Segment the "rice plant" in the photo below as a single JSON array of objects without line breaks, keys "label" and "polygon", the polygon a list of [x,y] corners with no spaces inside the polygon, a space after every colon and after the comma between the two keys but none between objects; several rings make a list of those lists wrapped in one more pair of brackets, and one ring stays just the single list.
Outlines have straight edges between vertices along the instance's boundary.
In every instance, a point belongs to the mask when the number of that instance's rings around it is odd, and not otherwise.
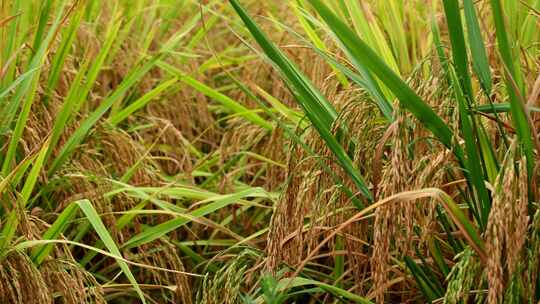
[{"label": "rice plant", "polygon": [[0,303],[497,303],[538,303],[540,299],[540,221],[538,181],[540,74],[540,1],[405,0],[289,0],[285,1],[219,0],[7,0],[0,3]]}]

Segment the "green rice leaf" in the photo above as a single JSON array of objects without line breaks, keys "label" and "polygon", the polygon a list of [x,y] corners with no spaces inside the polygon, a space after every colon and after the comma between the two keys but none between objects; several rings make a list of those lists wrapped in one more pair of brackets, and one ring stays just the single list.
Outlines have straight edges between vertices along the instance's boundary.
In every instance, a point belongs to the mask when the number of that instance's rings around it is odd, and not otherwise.
[{"label": "green rice leaf", "polygon": [[411,273],[420,289],[430,304],[437,299],[442,297],[444,295],[435,288],[429,278],[424,272],[421,267],[417,265],[417,263],[408,256],[405,256],[405,263],[407,267]]},{"label": "green rice leaf", "polygon": [[165,91],[178,82],[178,78],[172,78],[162,83],[130,104],[119,112],[110,117],[109,116],[109,121],[112,125],[116,125],[128,117],[135,112],[142,108],[151,101]]},{"label": "green rice leaf", "polygon": [[467,103],[471,103],[474,97],[472,89],[471,78],[469,73],[467,52],[464,35],[460,9],[458,0],[443,0],[444,7],[452,49],[452,58],[455,70],[458,77],[461,88],[467,99]]},{"label": "green rice leaf", "polygon": [[223,94],[188,75],[177,68],[167,63],[160,61],[158,66],[166,71],[179,78],[183,82],[205,95],[219,102],[232,113],[236,113],[253,123],[262,127],[268,130],[272,130],[273,128],[272,124],[263,119],[252,110],[245,107],[238,102]]},{"label": "green rice leaf", "polygon": [[3,162],[1,170],[2,175],[6,176],[14,165],[16,150],[19,145],[36,95],[41,73],[40,68],[45,60],[48,48],[62,19],[62,14],[65,5],[65,1],[61,1],[56,17],[45,39],[39,41],[39,47],[32,58],[28,67],[28,71],[38,70],[32,73],[32,77],[25,78],[17,88],[15,95],[6,107],[2,106],[0,110],[0,135],[6,130],[10,128],[17,109],[21,109],[15,124]]},{"label": "green rice leaf", "polygon": [[491,202],[485,185],[483,170],[481,166],[480,157],[474,136],[473,125],[471,118],[467,109],[467,103],[456,74],[453,68],[450,66],[450,74],[455,95],[458,102],[458,106],[460,115],[461,128],[461,132],[465,142],[465,148],[467,159],[465,166],[469,177],[469,181],[474,187],[475,191],[478,196],[479,206],[476,206],[475,213],[479,216],[478,220],[483,230],[486,226],[491,206]]},{"label": "green rice leaf", "polygon": [[[66,229],[69,226],[70,222],[75,216],[78,209],[78,204],[72,203],[67,206],[57,218],[51,226],[43,235],[42,237],[44,240],[48,240],[57,239]],[[33,249],[32,254],[32,259],[36,265],[40,265],[53,249],[54,244],[48,244]]]},{"label": "green rice leaf", "polygon": [[266,191],[260,188],[251,188],[236,193],[216,196],[207,200],[212,200],[212,202],[205,205],[186,214],[186,217],[179,217],[146,229],[142,232],[134,236],[122,245],[123,248],[130,248],[137,247],[157,239],[167,234],[172,231],[177,229],[190,222],[191,222],[191,218],[203,217],[225,207],[235,203],[239,200],[246,197],[255,196],[266,195]]},{"label": "green rice leaf", "polygon": [[275,66],[281,72],[296,100],[303,109],[309,119],[322,138],[336,157],[339,163],[351,178],[358,189],[370,202],[373,198],[366,183],[354,166],[350,158],[331,131],[335,120],[337,117],[337,112],[324,96],[318,91],[307,77],[302,74],[298,67],[287,58],[266,36],[249,16],[237,0],[231,0],[230,2],[252,35]]},{"label": "green rice leaf", "polygon": [[[83,212],[105,246],[114,256],[122,257],[121,253],[99,216],[89,200],[84,199],[76,202],[76,203]],[[142,303],[146,303],[145,297],[129,267],[127,263],[123,260],[117,258],[116,261],[119,266],[128,279],[139,296]]]},{"label": "green rice leaf", "polygon": [[4,224],[0,237],[0,252],[2,253],[7,249],[15,235],[19,222],[19,216],[22,209],[23,211],[27,204],[33,191],[44,163],[45,156],[49,146],[49,141],[46,141],[34,161],[32,168],[27,176],[19,197],[16,202],[16,206],[9,211],[6,222]]},{"label": "green rice leaf", "polygon": [[[353,303],[368,304],[373,304],[372,302],[365,298],[357,295],[346,290],[332,285],[315,280],[301,277],[297,277],[293,278],[285,278],[280,280],[277,285],[277,291],[284,291],[288,288],[300,287],[302,286],[313,285],[319,287],[323,290],[345,300],[350,301]],[[261,304],[262,298],[258,298],[256,302]]]},{"label": "green rice leaf", "polygon": [[60,167],[80,144],[91,129],[109,109],[125,95],[130,88],[131,88],[154,66],[161,56],[157,55],[132,71],[112,93],[106,98],[102,102],[94,112],[82,122],[78,129],[74,132],[62,148],[52,163],[48,174],[51,175],[59,169]]},{"label": "green rice leaf", "polygon": [[[529,178],[533,177],[532,176],[535,164],[534,147],[532,134],[525,109],[519,96],[522,95],[523,87],[521,70],[514,62],[515,58],[512,53],[504,19],[504,15],[500,0],[490,0],[496,31],[496,35],[499,53],[502,59],[505,77],[506,88],[509,98],[511,116],[519,138],[519,142],[522,147],[527,160],[527,169]],[[514,89],[514,83],[518,87]]]},{"label": "green rice leaf", "polygon": [[345,24],[337,17],[319,0],[310,0],[310,2],[347,49],[356,60],[366,67],[383,82],[394,94],[399,100],[401,105],[409,111],[447,147],[453,150],[459,160],[463,160],[463,153],[460,147],[453,144],[453,132],[447,124],[396,74],[382,61],[372,49],[368,46]]},{"label": "green rice leaf", "polygon": [[464,0],[463,5],[464,5],[465,19],[467,27],[468,39],[471,52],[473,67],[480,80],[482,87],[486,92],[489,95],[492,90],[492,78],[487,54],[480,30],[480,26],[472,0]]}]

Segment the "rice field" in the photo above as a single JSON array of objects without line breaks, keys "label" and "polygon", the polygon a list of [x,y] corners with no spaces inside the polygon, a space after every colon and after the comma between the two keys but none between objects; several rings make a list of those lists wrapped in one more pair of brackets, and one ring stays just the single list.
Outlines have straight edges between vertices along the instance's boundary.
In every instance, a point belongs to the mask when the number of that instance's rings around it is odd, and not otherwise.
[{"label": "rice field", "polygon": [[228,0],[1,0],[0,5],[0,304],[90,303],[280,304],[285,303],[540,303],[540,0]]}]

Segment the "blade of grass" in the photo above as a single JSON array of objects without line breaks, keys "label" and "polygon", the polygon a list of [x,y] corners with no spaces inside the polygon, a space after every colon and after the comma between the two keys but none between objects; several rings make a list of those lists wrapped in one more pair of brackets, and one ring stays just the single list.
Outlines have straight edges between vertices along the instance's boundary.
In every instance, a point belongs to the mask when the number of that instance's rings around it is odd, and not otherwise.
[{"label": "blade of grass", "polygon": [[145,264],[134,262],[124,258],[120,255],[115,254],[86,244],[74,241],[57,239],[55,240],[31,240],[22,242],[14,246],[13,250],[23,250],[34,247],[38,246],[42,246],[52,244],[65,244],[73,246],[77,246],[85,249],[93,251],[104,256],[114,258],[115,260],[123,262],[127,265],[131,265],[155,271],[160,271],[173,273],[192,276],[197,277],[203,277],[200,275],[183,271],[169,269],[160,267],[152,266]]},{"label": "blade of grass", "polygon": [[[486,175],[489,167],[491,171],[497,163],[492,150],[493,145],[489,143],[489,139],[484,135],[485,131],[470,109],[475,102],[475,98],[472,86],[471,76],[469,72],[469,64],[459,4],[458,0],[443,0],[452,49],[452,57],[454,65],[450,74],[457,75],[459,82],[453,85],[454,89],[462,91],[454,93],[457,95],[463,94],[466,102],[467,112],[462,112],[463,115],[470,115],[471,128],[467,131],[463,130],[462,135],[469,138],[466,149],[469,160],[469,172],[475,186],[481,206],[489,209],[490,202],[486,190],[477,187],[485,188],[485,185],[479,183],[478,178]],[[491,81],[488,62],[473,4],[471,2],[465,5],[465,14],[467,25],[469,32],[469,41],[473,63],[473,67],[479,76],[482,87],[486,91],[486,96],[490,97],[490,93],[486,90],[491,86]],[[480,162],[481,166],[472,163],[474,162]],[[484,210],[481,214],[485,217]],[[473,132],[469,134],[465,132]]]},{"label": "blade of grass", "polygon": [[365,40],[367,44],[378,51],[382,58],[391,68],[396,74],[400,74],[399,68],[397,63],[385,37],[375,18],[371,18],[371,22],[369,22],[359,1],[351,0],[347,0],[345,3],[350,14],[353,25],[357,34]]},{"label": "blade of grass", "polygon": [[[510,103],[497,103],[492,105],[488,104],[480,105],[475,107],[474,110],[485,113],[505,113],[510,111],[511,107]],[[528,106],[528,109],[532,112],[540,112],[540,107],[530,106]]]},{"label": "blade of grass", "polygon": [[428,248],[432,257],[435,262],[435,263],[445,278],[450,273],[450,269],[444,258],[444,256],[439,244],[439,240],[434,237],[430,237],[428,241]]},{"label": "blade of grass", "polygon": [[[38,9],[39,15],[40,15],[34,37],[33,49],[38,49],[41,43],[44,42],[43,36],[45,32],[45,28],[47,24],[52,5],[54,1],[52,0],[44,0],[46,1],[41,1],[40,6]],[[59,10],[60,16],[62,11],[63,10]]]},{"label": "blade of grass", "polygon": [[397,62],[400,66],[400,70],[404,73],[410,73],[413,69],[413,63],[409,54],[409,49],[407,39],[409,37],[409,33],[414,33],[412,29],[407,29],[404,22],[404,1],[374,1],[373,4],[376,8],[375,14],[380,17],[381,22],[389,38],[392,49]]},{"label": "blade of grass", "polygon": [[434,41],[434,44],[440,64],[447,82],[450,83],[449,73],[448,66],[448,59],[444,51],[444,47],[441,40],[439,26],[438,26],[435,14],[432,14],[431,21],[431,29]]},{"label": "blade of grass", "polygon": [[[372,304],[372,302],[368,300],[363,297],[359,296],[344,289],[325,283],[311,279],[299,277],[296,278],[292,278],[292,285],[296,286],[309,285],[315,285],[328,292],[343,299],[346,299],[355,303],[366,304]],[[279,283],[282,286],[288,286],[289,282],[284,281]],[[288,278],[284,280],[289,280]]]},{"label": "blade of grass", "polygon": [[28,78],[32,76],[33,74],[39,70],[39,66],[35,68],[31,69],[17,77],[10,85],[1,91],[0,92],[0,100],[5,97],[14,89],[20,84]]}]

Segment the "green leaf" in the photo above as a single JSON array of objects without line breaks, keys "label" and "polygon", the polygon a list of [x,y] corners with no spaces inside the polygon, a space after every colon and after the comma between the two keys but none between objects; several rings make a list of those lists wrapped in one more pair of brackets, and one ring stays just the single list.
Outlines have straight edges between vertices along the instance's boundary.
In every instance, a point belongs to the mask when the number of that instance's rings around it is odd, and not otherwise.
[{"label": "green leaf", "polygon": [[337,17],[319,0],[310,0],[310,2],[347,49],[356,60],[366,67],[384,83],[394,94],[399,100],[401,105],[409,111],[447,147],[453,150],[460,161],[463,160],[463,152],[459,146],[453,144],[453,133],[450,128],[412,89],[379,58],[375,52],[371,49],[345,24]]},{"label": "green leaf", "polygon": [[334,108],[328,101],[300,71],[266,36],[249,16],[237,0],[231,0],[230,2],[252,35],[275,66],[281,72],[296,100],[303,109],[309,119],[329,148],[336,157],[339,163],[351,178],[356,186],[367,199],[371,201],[373,198],[366,183],[357,170],[345,150],[339,143],[335,136],[331,132],[334,122],[337,117],[337,113]]},{"label": "green leaf", "polygon": [[461,88],[466,97],[468,102],[472,102],[474,96],[473,94],[471,80],[468,67],[468,59],[462,24],[459,4],[458,0],[443,0],[444,7],[452,49],[452,56],[454,67],[458,77]]},{"label": "green leaf", "polygon": [[461,132],[465,142],[465,149],[467,157],[465,168],[468,172],[467,176],[468,180],[474,187],[478,196],[479,206],[475,206],[475,215],[478,215],[478,219],[482,230],[486,227],[490,209],[491,207],[491,202],[485,185],[483,171],[481,166],[480,157],[474,136],[473,125],[471,120],[475,117],[470,117],[465,98],[454,69],[450,66],[450,75],[455,95],[458,103],[458,107],[460,115],[461,128]]},{"label": "green leaf", "polygon": [[143,107],[170,87],[178,82],[178,78],[172,78],[162,83],[139,98],[130,104],[119,112],[109,117],[109,121],[112,125],[116,125]]},{"label": "green leaf", "polygon": [[365,13],[359,1],[353,0],[346,0],[345,4],[350,14],[354,28],[359,37],[362,37],[366,43],[373,49],[377,50],[381,57],[391,68],[395,73],[399,74],[399,67],[388,43],[383,31],[379,25],[376,18],[366,18]]},{"label": "green leaf", "polygon": [[[324,290],[338,297],[345,299],[354,303],[367,304],[373,304],[372,302],[365,298],[338,287],[325,283],[316,280],[300,277],[296,277],[294,278],[285,278],[280,280],[277,285],[277,291],[283,291],[287,288],[302,287],[300,286],[313,285],[319,287]],[[256,303],[261,303],[259,298]]]},{"label": "green leaf", "polygon": [[[43,234],[42,239],[46,240],[50,240],[58,238],[65,230],[68,226],[70,222],[76,214],[77,209],[79,205],[72,203],[66,207],[47,231]],[[32,249],[32,260],[37,264],[35,265],[40,265],[53,249],[54,244],[49,244]]]},{"label": "green leaf", "polygon": [[5,97],[14,89],[29,77],[39,70],[40,67],[36,67],[22,74],[16,79],[7,87],[1,91],[0,92],[0,100]]},{"label": "green leaf", "polygon": [[[112,254],[119,257],[123,257],[114,241],[94,208],[89,200],[84,199],[76,202],[87,218],[103,243]],[[142,303],[146,303],[144,295],[130,269],[128,265],[124,260],[116,258],[117,263],[130,282],[137,293]]]},{"label": "green leaf", "polygon": [[492,90],[492,79],[487,54],[481,33],[479,24],[474,5],[472,0],[464,0],[463,4],[464,6],[465,18],[467,27],[468,39],[471,52],[473,67],[480,80],[482,87],[489,96]]},{"label": "green leaf", "polygon": [[[386,88],[384,93],[382,89],[379,85],[379,81],[372,76],[360,63],[350,56],[347,50],[341,45],[340,40],[336,41],[341,47],[359,71],[358,73],[354,72],[342,64],[330,53],[306,40],[305,38],[296,32],[292,28],[280,23],[280,26],[286,29],[297,37],[302,40],[316,52],[327,61],[327,63],[342,74],[346,76],[355,83],[368,92],[379,109],[386,119],[390,122],[394,120],[393,113],[393,106],[390,100],[394,98],[392,93]],[[321,27],[320,21],[316,20],[313,16],[309,15],[310,20],[316,25],[319,24]],[[388,99],[384,94],[389,96]]]},{"label": "green leaf", "polygon": [[20,106],[21,109],[11,136],[2,166],[1,171],[2,175],[6,176],[13,166],[18,145],[19,146],[34,100],[38,90],[38,86],[41,73],[41,67],[46,57],[49,45],[53,39],[57,29],[60,25],[62,19],[65,1],[62,1],[56,17],[45,39],[39,43],[39,47],[30,62],[27,71],[31,71],[37,69],[37,71],[32,73],[32,77],[25,78],[17,88],[15,95],[10,101],[8,105],[0,109],[0,134],[11,127],[12,122],[17,110]]},{"label": "green leaf", "polygon": [[[313,27],[303,14],[303,0],[298,0],[297,6],[293,3],[291,3],[291,6],[295,15],[300,23],[300,24],[313,44],[319,49],[323,51],[328,51],[326,46]],[[349,83],[347,79],[334,65],[330,64],[330,65],[336,74],[336,77],[340,82],[343,86],[348,87]]]},{"label": "green leaf", "polygon": [[66,59],[69,54],[71,49],[81,22],[84,10],[82,4],[79,10],[75,14],[75,15],[70,21],[70,25],[64,29],[63,38],[52,60],[48,79],[47,80],[47,93],[52,95],[52,92],[56,87],[63,71],[63,67]]},{"label": "green leaf", "polygon": [[[276,122],[279,127],[283,130],[285,135],[306,151],[311,158],[315,159],[317,163],[333,180],[338,189],[344,193],[352,202],[354,206],[362,208],[363,205],[358,196],[343,182],[343,178],[338,175],[309,145],[305,143],[301,137],[295,133],[295,131],[277,117],[272,110],[267,107],[254,93],[241,82],[234,77],[230,76],[233,81],[238,87],[241,90],[250,98],[256,102],[268,115],[272,120]],[[230,162],[236,158],[240,158],[240,155],[236,155]],[[205,183],[209,180],[208,178]]]},{"label": "green leaf", "polygon": [[434,237],[430,237],[428,240],[428,247],[432,257],[436,264],[439,269],[445,278],[450,273],[450,269],[447,263],[446,262],[443,254],[439,244],[439,240]]},{"label": "green leaf", "polygon": [[519,142],[522,147],[527,160],[527,168],[529,179],[532,177],[535,165],[534,147],[532,134],[525,110],[524,105],[520,99],[521,90],[523,92],[522,76],[520,68],[514,64],[515,58],[520,58],[517,56],[513,56],[508,37],[506,27],[504,20],[504,15],[500,0],[490,0],[496,30],[496,34],[498,49],[502,59],[505,78],[506,88],[509,98],[511,116],[518,135]]},{"label": "green leaf", "polygon": [[19,214],[24,208],[29,200],[43,166],[45,157],[49,146],[49,141],[46,141],[34,161],[32,168],[27,176],[19,197],[16,202],[16,206],[8,212],[9,214],[0,235],[0,252],[3,252],[7,249],[15,235],[19,222]]},{"label": "green leaf", "polygon": [[442,297],[444,295],[436,289],[431,283],[431,281],[428,277],[424,272],[421,267],[416,264],[409,256],[405,256],[405,262],[407,267],[410,271],[420,289],[430,304],[437,299]]},{"label": "green leaf", "polygon": [[130,88],[131,88],[154,66],[161,56],[157,55],[139,67],[133,70],[111,94],[103,100],[101,104],[86,118],[66,142],[52,163],[49,171],[49,175],[52,175],[67,159],[71,154],[84,139],[90,130],[110,108],[124,96]]},{"label": "green leaf", "polygon": [[236,113],[243,117],[249,121],[268,130],[272,130],[273,128],[272,124],[262,118],[251,110],[245,107],[238,102],[186,74],[177,68],[162,61],[157,64],[158,66],[166,71],[179,78],[183,82],[205,95],[219,102],[232,113]]},{"label": "green leaf", "polygon": [[437,55],[447,81],[450,82],[449,76],[448,63],[448,59],[444,51],[444,47],[441,40],[439,26],[438,26],[436,17],[433,13],[431,20],[431,29],[433,37],[435,49],[436,49]]},{"label": "green leaf", "polygon": [[121,246],[124,248],[133,248],[148,243],[165,235],[174,230],[175,230],[192,221],[192,219],[205,216],[232,204],[245,197],[267,195],[267,192],[260,188],[251,188],[233,194],[221,195],[208,199],[213,201],[212,202],[190,212],[185,214],[185,216],[178,217],[168,221],[149,228],[131,238]]},{"label": "green leaf", "polygon": [[[512,106],[508,103],[497,103],[495,104],[488,104],[480,105],[475,107],[474,110],[485,113],[502,113],[509,112]],[[538,107],[532,106],[528,106],[528,109],[532,112],[540,112],[540,108]]]}]

